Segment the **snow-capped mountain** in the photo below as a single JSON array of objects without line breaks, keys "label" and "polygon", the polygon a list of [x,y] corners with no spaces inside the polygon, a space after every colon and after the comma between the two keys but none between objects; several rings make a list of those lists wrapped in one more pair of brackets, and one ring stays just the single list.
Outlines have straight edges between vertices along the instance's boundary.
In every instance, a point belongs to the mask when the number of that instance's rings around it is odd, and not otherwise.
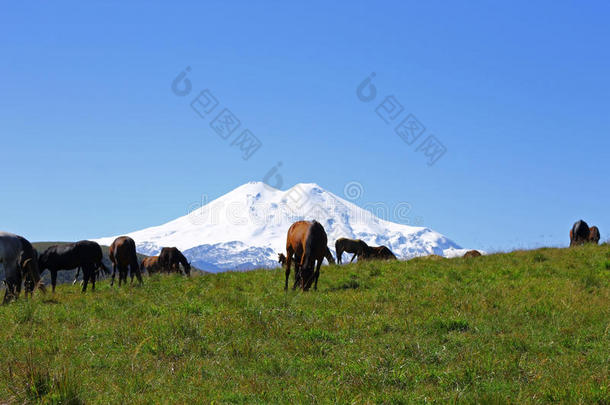
[{"label": "snow-capped mountain", "polygon": [[[313,183],[298,184],[286,191],[279,190],[261,182],[250,182],[209,203],[192,210],[189,214],[164,224],[127,234],[136,241],[138,252],[147,255],[157,255],[163,246],[175,246],[181,250],[194,266],[211,272],[233,269],[248,269],[278,266],[276,253],[285,251],[286,233],[291,224],[298,220],[316,220],[323,225],[328,235],[329,247],[334,253],[334,241],[341,237],[361,239],[370,245],[386,245],[401,259],[433,254],[449,257],[463,254],[466,250],[442,235],[428,228],[411,226],[394,223],[378,218],[369,211],[341,198]],[[101,244],[110,245],[115,237],[108,237],[95,240]]]}]

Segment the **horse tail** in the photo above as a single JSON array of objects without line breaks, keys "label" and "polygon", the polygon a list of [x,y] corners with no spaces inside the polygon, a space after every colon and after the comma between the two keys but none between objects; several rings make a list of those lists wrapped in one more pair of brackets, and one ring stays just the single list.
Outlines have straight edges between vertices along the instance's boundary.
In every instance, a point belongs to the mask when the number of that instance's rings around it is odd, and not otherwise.
[{"label": "horse tail", "polygon": [[132,259],[132,263],[130,264],[131,270],[132,271],[140,271],[141,269],[140,263],[139,262],[137,258],[137,256],[136,256]]}]

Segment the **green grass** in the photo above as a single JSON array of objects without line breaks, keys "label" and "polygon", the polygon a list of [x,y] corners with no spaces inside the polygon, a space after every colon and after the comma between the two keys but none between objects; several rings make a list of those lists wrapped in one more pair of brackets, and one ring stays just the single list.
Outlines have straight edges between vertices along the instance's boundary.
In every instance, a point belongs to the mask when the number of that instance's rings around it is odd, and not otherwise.
[{"label": "green grass", "polygon": [[607,245],[515,252],[469,259],[433,260],[424,258],[394,263],[375,262],[322,268],[318,292],[283,292],[284,271],[237,272],[194,277],[160,276],[145,279],[144,287],[110,288],[106,280],[95,293],[80,294],[78,286],[60,285],[55,295],[41,295],[0,308],[0,402],[87,403],[215,402],[220,403],[408,403],[412,402],[519,403],[610,403],[610,249]]}]

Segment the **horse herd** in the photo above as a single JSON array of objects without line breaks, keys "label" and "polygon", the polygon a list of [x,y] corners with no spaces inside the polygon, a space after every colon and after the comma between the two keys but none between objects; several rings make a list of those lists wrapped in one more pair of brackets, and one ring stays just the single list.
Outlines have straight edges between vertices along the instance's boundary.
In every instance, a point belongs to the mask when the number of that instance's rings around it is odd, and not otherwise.
[{"label": "horse herd", "polygon": [[[295,262],[295,278],[293,289],[299,285],[306,292],[314,283],[314,290],[317,290],[317,285],[320,273],[320,268],[324,257],[332,264],[336,263],[327,245],[328,241],[327,235],[322,225],[315,221],[298,221],[291,225],[288,231],[286,246],[286,255],[279,253],[279,262],[286,266],[285,291],[288,287],[288,283],[292,262]],[[360,261],[374,259],[381,260],[396,259],[395,255],[385,246],[373,247],[368,246],[364,241],[344,238],[339,238],[335,244],[338,263],[341,263],[341,259],[344,252],[353,254],[351,261],[358,257]]]},{"label": "horse herd", "polygon": [[598,244],[600,239],[600,232],[597,226],[593,226],[589,227],[587,223],[582,220],[580,220],[575,223],[570,231],[570,246],[581,245],[585,243],[591,243]]},{"label": "horse herd", "polygon": [[[103,262],[103,253],[99,243],[85,240],[72,243],[51,246],[39,255],[30,242],[20,236],[5,232],[0,232],[0,263],[4,266],[6,288],[3,303],[18,298],[23,283],[25,290],[26,297],[38,287],[45,293],[45,287],[41,280],[41,274],[48,269],[51,276],[52,291],[55,291],[58,272],[64,270],[77,270],[75,281],[82,269],[83,277],[82,291],[86,292],[89,282],[95,290],[95,281],[101,269],[107,276],[110,272]],[[127,275],[130,274],[132,283],[134,276],[142,283],[141,270],[146,270],[150,274],[163,271],[168,272],[183,272],[190,276],[190,265],[181,252],[175,247],[164,247],[158,256],[145,258],[140,266],[136,252],[136,245],[133,239],[126,236],[122,236],[115,239],[109,250],[109,257],[113,267],[110,286],[114,285],[115,277],[118,269],[119,277],[119,286],[127,281]]]},{"label": "horse herd", "polygon": [[[85,292],[89,283],[95,290],[95,282],[100,270],[108,275],[111,271],[103,264],[103,254],[100,245],[95,242],[85,240],[77,242],[51,246],[39,255],[30,242],[21,236],[5,232],[0,232],[0,263],[4,268],[6,289],[3,302],[18,298],[23,284],[26,296],[31,295],[36,287],[46,292],[45,287],[41,280],[41,274],[48,269],[51,276],[52,291],[55,291],[58,271],[77,269],[75,283],[81,269],[83,274],[82,292]],[[291,225],[287,233],[286,254],[278,253],[279,261],[285,268],[285,289],[286,291],[293,261],[295,269],[293,289],[298,286],[305,291],[309,290],[312,284],[316,291],[323,259],[327,259],[329,263],[336,263],[328,247],[328,238],[324,228],[320,223],[315,221],[298,221]],[[191,266],[183,254],[175,247],[164,247],[158,256],[146,257],[139,264],[134,240],[126,235],[115,239],[109,248],[109,257],[113,267],[111,282],[113,287],[117,270],[119,274],[119,287],[126,282],[129,273],[132,283],[135,276],[142,285],[142,271],[146,271],[150,274],[162,272],[178,272],[190,276]],[[343,252],[353,254],[350,263],[356,260],[396,260],[396,256],[385,246],[370,246],[361,240],[338,238],[335,243],[337,261],[341,265]],[[586,243],[599,243],[600,233],[596,226],[589,227],[585,221],[580,220],[575,223],[570,231],[570,246],[580,245]],[[463,257],[476,257],[482,255],[477,250],[470,250]]]}]

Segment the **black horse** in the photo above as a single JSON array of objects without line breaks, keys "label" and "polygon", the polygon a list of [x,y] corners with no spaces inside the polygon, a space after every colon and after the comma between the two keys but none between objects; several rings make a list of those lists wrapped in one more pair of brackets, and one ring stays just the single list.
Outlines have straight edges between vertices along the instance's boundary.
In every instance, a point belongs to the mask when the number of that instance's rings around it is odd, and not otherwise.
[{"label": "black horse", "polygon": [[89,281],[92,283],[92,290],[95,289],[96,270],[100,268],[107,274],[110,272],[102,262],[103,254],[100,246],[96,242],[86,241],[51,246],[45,252],[40,255],[38,263],[42,273],[46,268],[51,272],[52,290],[55,291],[58,270],[72,270],[80,267],[83,271],[83,284],[82,291],[85,292]]},{"label": "black horse", "polygon": [[184,269],[184,273],[189,277],[191,268],[190,264],[183,254],[175,247],[163,247],[159,255],[159,265],[162,271],[168,272],[183,272],[179,269],[181,264]]},{"label": "black horse", "polygon": [[45,289],[40,280],[40,274],[37,261],[37,253],[29,241],[20,236],[5,232],[0,232],[0,263],[4,268],[4,272],[6,288],[3,303],[6,303],[13,299],[17,299],[20,293],[22,284],[25,278],[26,295],[33,293],[34,288],[39,287],[44,293]]}]

